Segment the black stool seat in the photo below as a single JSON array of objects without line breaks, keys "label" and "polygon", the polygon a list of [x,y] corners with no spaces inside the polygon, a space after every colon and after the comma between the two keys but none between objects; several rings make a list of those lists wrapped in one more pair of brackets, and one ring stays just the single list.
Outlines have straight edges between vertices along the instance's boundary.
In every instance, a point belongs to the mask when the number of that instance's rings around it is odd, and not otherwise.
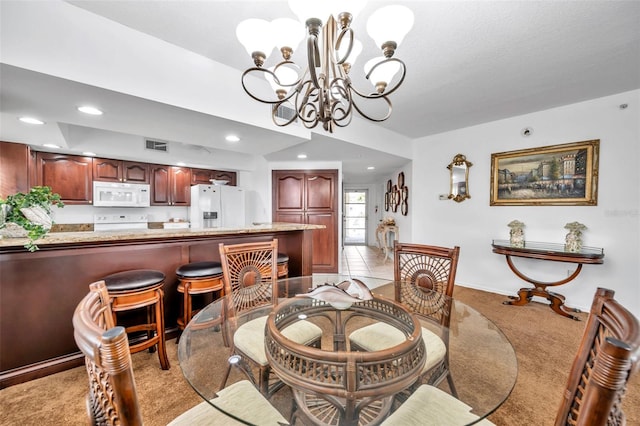
[{"label": "black stool seat", "polygon": [[130,270],[112,274],[105,277],[104,278],[108,292],[124,292],[136,290],[143,290],[147,288],[152,287],[164,281],[165,277],[164,273],[156,270]]},{"label": "black stool seat", "polygon": [[176,275],[180,278],[200,278],[219,275],[223,274],[221,263],[212,261],[201,261],[199,262],[194,262],[179,266],[176,270]]},{"label": "black stool seat", "polygon": [[278,264],[286,262],[290,261],[289,260],[289,256],[286,254],[282,253],[278,253],[277,256],[277,262]]}]

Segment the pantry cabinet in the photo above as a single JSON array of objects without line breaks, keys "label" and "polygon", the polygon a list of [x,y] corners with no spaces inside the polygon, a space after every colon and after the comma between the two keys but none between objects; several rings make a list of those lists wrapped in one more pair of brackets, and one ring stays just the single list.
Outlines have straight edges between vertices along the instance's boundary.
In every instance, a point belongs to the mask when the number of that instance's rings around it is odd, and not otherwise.
[{"label": "pantry cabinet", "polygon": [[324,225],[325,229],[317,229],[313,231],[313,271],[317,273],[338,273],[338,201],[337,190],[338,174],[337,170],[273,170],[272,175],[272,194],[273,216],[274,222],[287,222],[320,225]]}]

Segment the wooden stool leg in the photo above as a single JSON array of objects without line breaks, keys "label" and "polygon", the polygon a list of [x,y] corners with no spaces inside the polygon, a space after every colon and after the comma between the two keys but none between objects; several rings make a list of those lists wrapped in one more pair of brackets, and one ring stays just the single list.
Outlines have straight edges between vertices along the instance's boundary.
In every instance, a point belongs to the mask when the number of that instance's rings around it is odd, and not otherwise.
[{"label": "wooden stool leg", "polygon": [[157,291],[158,299],[155,310],[156,330],[158,338],[158,354],[162,370],[166,370],[170,369],[170,362],[166,351],[164,319],[164,295],[163,291],[160,287]]}]

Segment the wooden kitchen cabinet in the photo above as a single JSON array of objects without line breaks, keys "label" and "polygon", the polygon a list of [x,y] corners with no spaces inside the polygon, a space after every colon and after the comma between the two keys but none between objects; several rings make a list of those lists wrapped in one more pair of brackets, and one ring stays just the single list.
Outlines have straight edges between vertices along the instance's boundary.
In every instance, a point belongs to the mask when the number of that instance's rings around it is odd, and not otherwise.
[{"label": "wooden kitchen cabinet", "polygon": [[199,184],[211,184],[211,179],[222,180],[226,180],[229,182],[228,185],[235,186],[237,183],[236,172],[231,172],[214,170],[204,169],[191,169],[192,172],[191,177],[191,181],[192,185]]},{"label": "wooden kitchen cabinet", "polygon": [[180,206],[190,206],[191,169],[186,167],[182,167],[162,165],[150,165],[151,196],[151,205]]},{"label": "wooden kitchen cabinet", "polygon": [[138,183],[150,183],[149,172],[149,164],[145,163],[111,159],[101,158],[93,158],[93,180],[100,181]]},{"label": "wooden kitchen cabinet", "polygon": [[0,142],[0,198],[5,198],[18,192],[28,192],[30,187],[29,176],[29,165],[31,157],[30,147],[24,144],[5,142]]},{"label": "wooden kitchen cabinet", "polygon": [[283,222],[324,225],[326,229],[317,229],[313,231],[312,257],[314,273],[338,273],[338,203],[337,190],[338,175],[337,170],[273,170],[272,175],[272,188],[273,222]]},{"label": "wooden kitchen cabinet", "polygon": [[91,157],[87,157],[53,153],[41,152],[36,153],[36,185],[51,187],[54,193],[58,193],[65,204],[92,204],[93,200],[92,195],[92,173],[93,165]]}]

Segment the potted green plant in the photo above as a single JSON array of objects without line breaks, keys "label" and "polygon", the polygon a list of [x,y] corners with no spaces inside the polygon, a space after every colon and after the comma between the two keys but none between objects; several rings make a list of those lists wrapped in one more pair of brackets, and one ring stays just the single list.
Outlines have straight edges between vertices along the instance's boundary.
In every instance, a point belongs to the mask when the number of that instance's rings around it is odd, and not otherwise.
[{"label": "potted green plant", "polygon": [[35,240],[39,239],[48,233],[53,223],[50,215],[53,204],[59,207],[64,207],[59,194],[53,193],[50,187],[46,186],[34,186],[27,192],[20,192],[9,196],[5,199],[0,199],[0,235],[8,237],[25,237],[30,240],[23,246],[31,252],[38,250]]}]

